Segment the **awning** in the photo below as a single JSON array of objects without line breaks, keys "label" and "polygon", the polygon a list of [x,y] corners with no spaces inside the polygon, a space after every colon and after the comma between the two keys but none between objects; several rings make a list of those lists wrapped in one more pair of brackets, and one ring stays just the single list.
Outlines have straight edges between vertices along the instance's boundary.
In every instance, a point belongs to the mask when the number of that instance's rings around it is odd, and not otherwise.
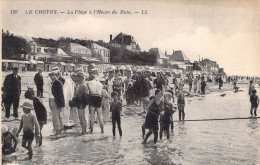
[{"label": "awning", "polygon": [[75,67],[75,64],[69,64],[69,66],[71,66]]},{"label": "awning", "polygon": [[94,59],[89,59],[88,61],[94,62],[98,62],[100,60]]},{"label": "awning", "polygon": [[57,54],[53,54],[53,56],[64,58],[73,58],[71,56],[67,55]]},{"label": "awning", "polygon": [[36,60],[31,60],[29,61],[33,64],[38,64]]},{"label": "awning", "polygon": [[42,61],[37,61],[38,64],[44,64],[44,62]]},{"label": "awning", "polygon": [[125,70],[127,68],[123,66],[121,66],[117,69],[121,70]]},{"label": "awning", "polygon": [[58,63],[64,66],[67,64],[64,62],[60,62]]},{"label": "awning", "polygon": [[2,62],[5,63],[17,63],[30,64],[30,62],[28,61],[24,61],[14,60],[2,59]]}]

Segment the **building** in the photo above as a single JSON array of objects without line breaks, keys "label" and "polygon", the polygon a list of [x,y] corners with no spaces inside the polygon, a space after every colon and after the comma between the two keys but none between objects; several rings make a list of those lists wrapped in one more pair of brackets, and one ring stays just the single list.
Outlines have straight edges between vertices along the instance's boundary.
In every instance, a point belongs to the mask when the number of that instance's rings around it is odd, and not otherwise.
[{"label": "building", "polygon": [[149,50],[149,54],[151,54],[155,55],[157,63],[157,64],[162,65],[167,59],[168,61],[168,59],[162,51],[158,48],[152,48]]},{"label": "building", "polygon": [[73,63],[86,63],[84,62],[88,60],[88,59],[92,59],[92,54],[90,49],[79,44],[75,43],[70,43],[68,44],[63,46],[62,49],[63,51],[73,58]]},{"label": "building", "polygon": [[82,68],[84,72],[87,72],[88,70],[87,68],[89,64],[94,63],[96,63],[100,61],[98,60],[92,56],[92,53],[90,49],[86,47],[76,43],[69,43],[69,44],[62,46],[62,50],[70,56],[71,56],[73,60],[70,62],[75,64],[76,68]]},{"label": "building", "polygon": [[202,73],[207,74],[217,74],[219,70],[219,65],[215,62],[217,61],[213,61],[209,59],[203,59],[203,57],[201,61],[199,61],[199,62],[201,69]]},{"label": "building", "polygon": [[95,57],[100,61],[105,64],[110,63],[110,50],[95,43],[92,43],[90,46],[90,47],[93,57]]},{"label": "building", "polygon": [[118,48],[122,48],[123,46],[123,48],[136,53],[140,53],[141,48],[140,47],[136,42],[134,39],[134,37],[130,35],[125,34],[121,32],[121,33],[117,35],[114,39],[112,39],[112,35],[110,35],[110,40],[109,44],[114,47]]},{"label": "building", "polygon": [[188,72],[192,72],[193,65],[191,63],[189,59],[182,51],[178,50],[179,51],[173,51],[173,54],[171,55],[166,55],[166,58],[167,56],[171,65],[176,66],[176,64],[179,68],[184,70]]}]

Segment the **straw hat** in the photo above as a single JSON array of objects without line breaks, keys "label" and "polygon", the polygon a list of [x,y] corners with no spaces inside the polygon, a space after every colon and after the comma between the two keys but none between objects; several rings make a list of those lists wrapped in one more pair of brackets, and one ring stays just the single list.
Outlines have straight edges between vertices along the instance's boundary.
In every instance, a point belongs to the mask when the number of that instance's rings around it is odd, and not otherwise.
[{"label": "straw hat", "polygon": [[83,69],[81,68],[77,68],[75,71],[75,73],[79,72],[83,72]]},{"label": "straw hat", "polygon": [[32,104],[28,102],[24,102],[22,106],[21,107],[32,110],[34,109]]},{"label": "straw hat", "polygon": [[56,66],[52,68],[52,72],[54,72],[59,73],[60,71],[59,67]]}]

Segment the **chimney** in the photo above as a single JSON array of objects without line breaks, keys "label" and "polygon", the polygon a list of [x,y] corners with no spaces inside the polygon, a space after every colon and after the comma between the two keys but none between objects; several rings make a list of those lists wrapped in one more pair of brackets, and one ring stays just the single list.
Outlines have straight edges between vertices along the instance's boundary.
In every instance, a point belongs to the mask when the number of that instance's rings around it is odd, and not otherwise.
[{"label": "chimney", "polygon": [[167,50],[165,50],[165,57],[167,54]]},{"label": "chimney", "polygon": [[110,33],[110,43],[112,40],[112,35]]},{"label": "chimney", "polygon": [[172,54],[173,56],[175,51],[173,49],[173,54]]}]

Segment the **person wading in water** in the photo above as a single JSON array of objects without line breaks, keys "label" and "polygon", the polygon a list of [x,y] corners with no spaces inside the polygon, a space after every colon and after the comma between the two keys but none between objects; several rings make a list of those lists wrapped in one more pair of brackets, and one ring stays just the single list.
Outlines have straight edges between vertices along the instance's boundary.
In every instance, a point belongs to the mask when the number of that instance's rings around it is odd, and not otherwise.
[{"label": "person wading in water", "polygon": [[143,142],[143,144],[146,144],[147,140],[152,133],[154,134],[154,144],[156,144],[158,137],[158,132],[159,128],[158,123],[158,118],[160,114],[161,111],[162,113],[164,106],[164,104],[162,99],[163,95],[162,91],[159,89],[158,88],[155,92],[155,98],[150,101],[147,107],[148,112],[145,120],[144,127],[145,129],[149,129],[149,132],[147,133]]},{"label": "person wading in water", "polygon": [[184,110],[185,106],[185,99],[184,97],[186,93],[189,95],[190,95],[190,93],[184,90],[183,91],[184,84],[180,84],[179,91],[177,93],[178,100],[177,102],[179,114],[179,121],[184,120],[185,118],[185,114]]},{"label": "person wading in water", "polygon": [[98,81],[96,81],[94,75],[90,74],[89,79],[89,80],[86,84],[89,90],[88,102],[89,102],[90,120],[90,130],[91,134],[93,132],[93,128],[95,117],[95,111],[97,111],[98,119],[100,124],[101,132],[102,133],[104,133],[104,125],[102,119],[102,108],[101,110],[102,102],[102,97],[101,97],[103,85]]}]

